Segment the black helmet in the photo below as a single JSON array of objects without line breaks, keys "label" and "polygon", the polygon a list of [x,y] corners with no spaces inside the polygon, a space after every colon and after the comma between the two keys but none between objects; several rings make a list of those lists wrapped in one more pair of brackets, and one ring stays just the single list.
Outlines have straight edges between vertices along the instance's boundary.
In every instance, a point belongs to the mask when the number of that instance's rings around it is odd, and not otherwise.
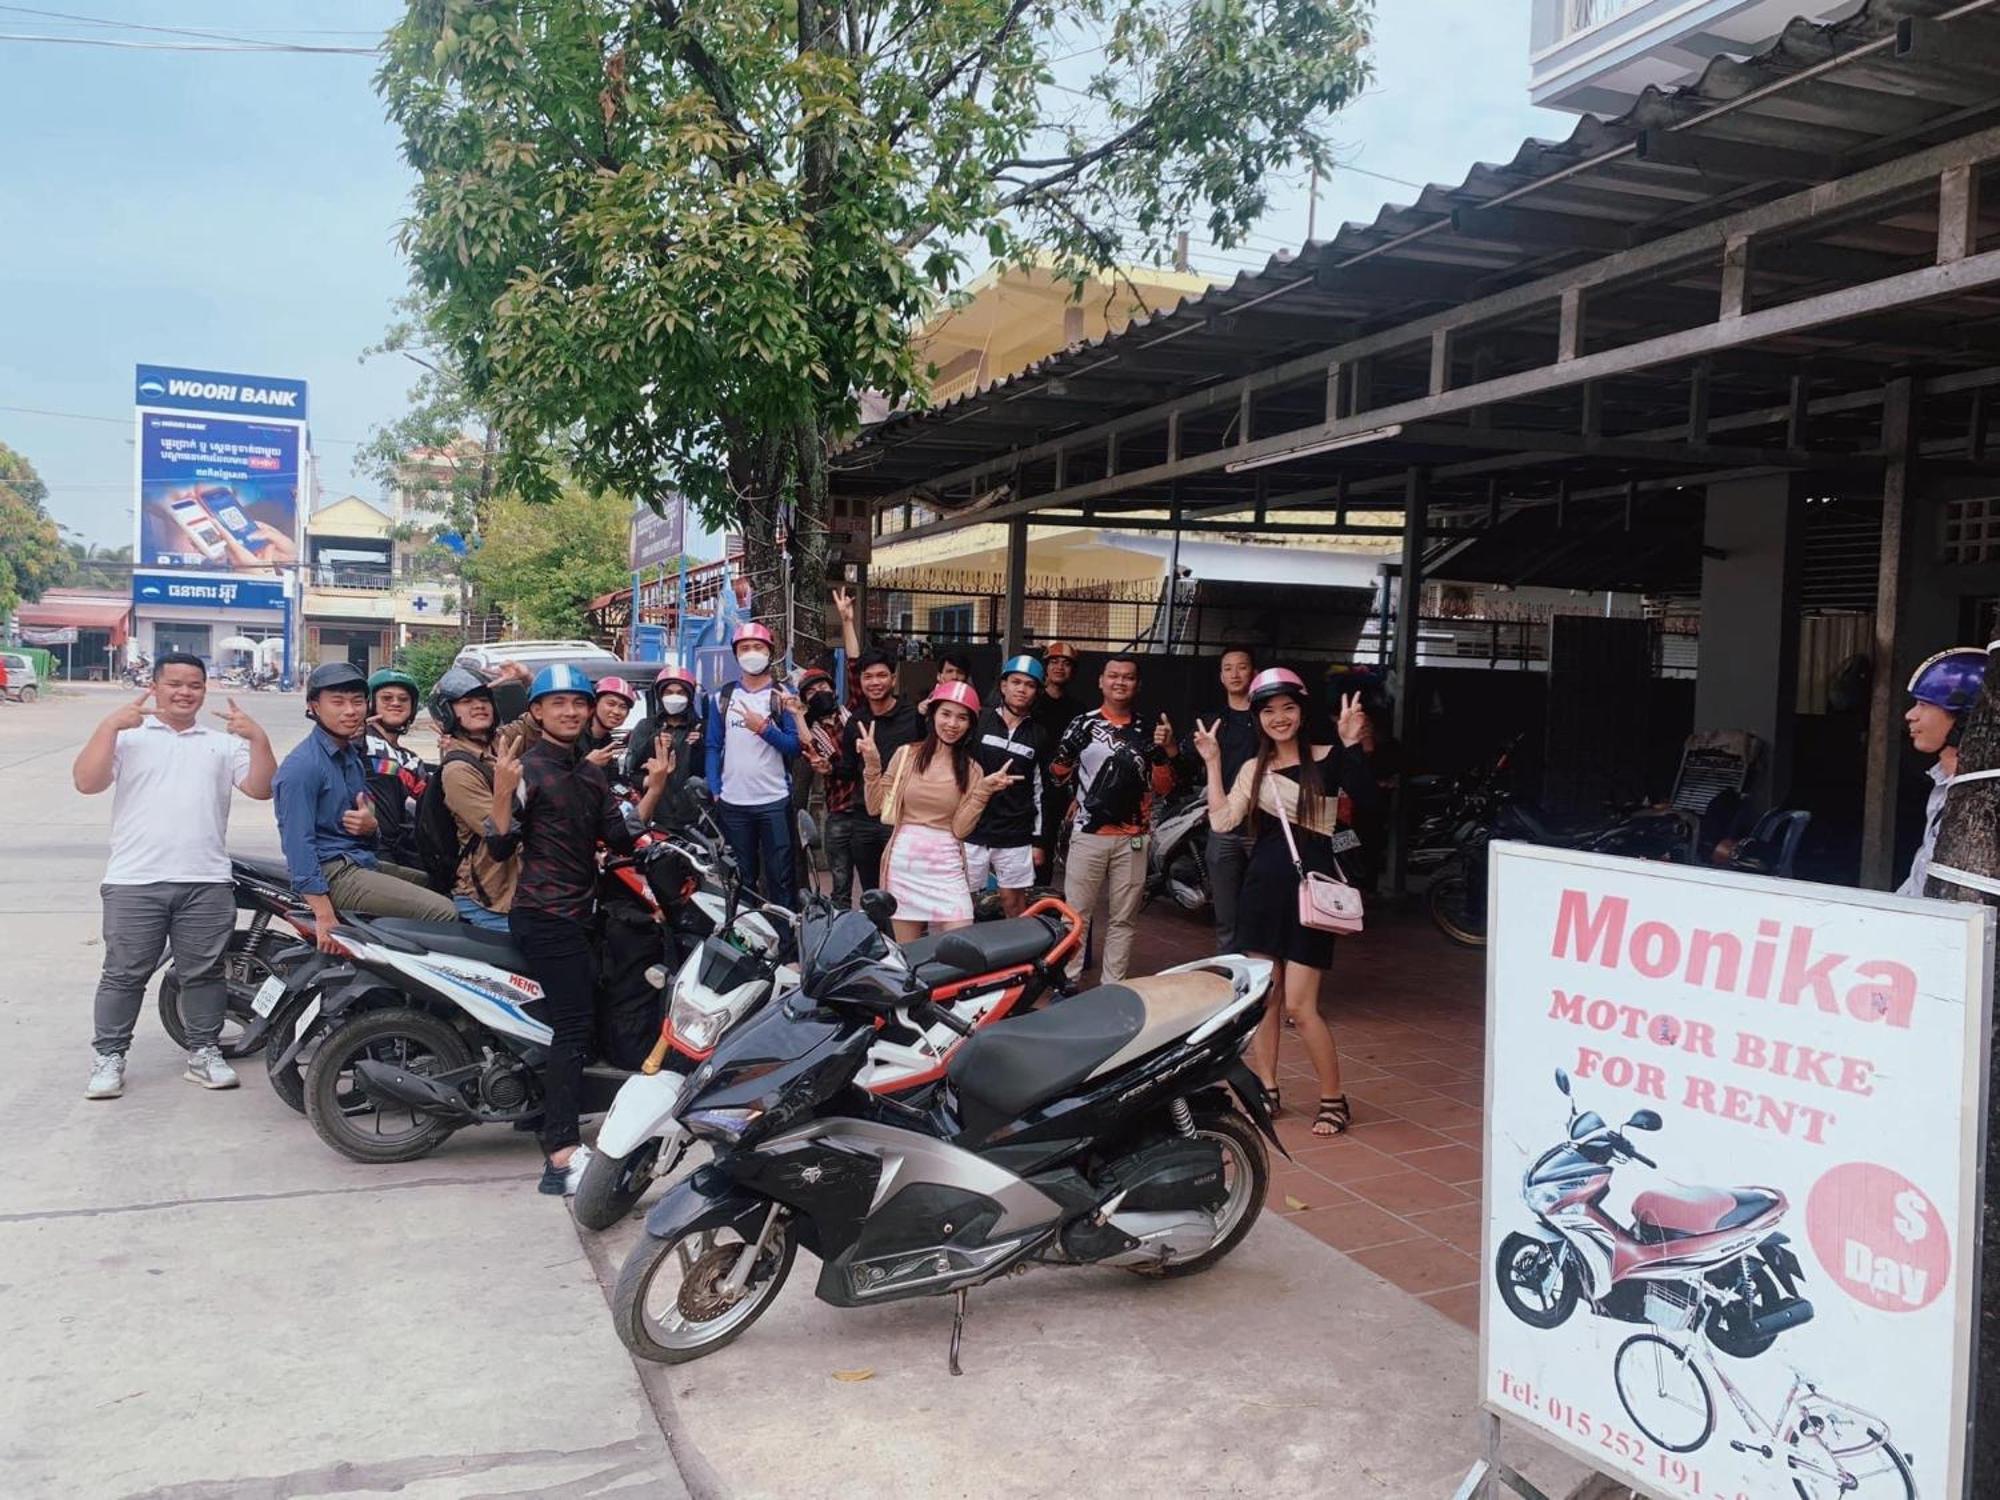
[{"label": "black helmet", "polygon": [[367,693],[368,676],[350,662],[342,660],[319,665],[309,675],[306,682],[306,698],[309,703],[325,690],[352,688]]},{"label": "black helmet", "polygon": [[455,666],[440,677],[434,687],[430,702],[430,712],[444,733],[451,736],[460,732],[455,706],[458,701],[471,696],[483,696],[489,701],[494,700],[490,686],[468,669]]}]

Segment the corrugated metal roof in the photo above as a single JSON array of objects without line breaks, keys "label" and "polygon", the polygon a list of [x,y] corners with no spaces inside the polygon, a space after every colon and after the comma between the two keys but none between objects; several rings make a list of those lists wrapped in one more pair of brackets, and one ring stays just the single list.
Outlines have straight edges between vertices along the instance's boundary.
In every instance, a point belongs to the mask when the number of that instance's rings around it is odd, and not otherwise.
[{"label": "corrugated metal roof", "polygon": [[[1649,92],[1617,120],[1581,119],[1565,141],[1528,140],[1505,162],[1476,164],[1457,186],[1433,184],[1409,204],[1384,206],[1371,224],[1348,223],[1334,236],[1137,321],[1120,333],[1066,349],[1000,381],[929,410],[895,412],[851,441],[835,460],[835,487],[858,496],[880,495],[1012,449],[1141,410],[1174,396],[1634,246],[1965,132],[2000,110],[2000,11],[1952,0],[1872,0],[1856,16],[1830,25],[1795,20],[1768,51],[1747,61],[1719,58],[1687,89]],[[1927,246],[1886,226],[1868,226],[1854,244],[1759,265],[1759,274],[1791,279],[1801,295],[1840,277],[1825,264],[1833,256],[1897,258]],[[1895,45],[1898,24],[1949,15],[1950,48],[1918,45],[1902,56]],[[1990,364],[1988,353],[1939,347],[1933,364]],[[1642,328],[1651,311],[1612,309]]]}]

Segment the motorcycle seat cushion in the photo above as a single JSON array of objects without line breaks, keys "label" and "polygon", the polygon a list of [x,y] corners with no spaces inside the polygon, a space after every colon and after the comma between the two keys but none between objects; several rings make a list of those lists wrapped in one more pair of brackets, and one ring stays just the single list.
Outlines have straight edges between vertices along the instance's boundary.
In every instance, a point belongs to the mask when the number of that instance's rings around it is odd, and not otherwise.
[{"label": "motorcycle seat cushion", "polygon": [[1639,1193],[1633,1201],[1633,1216],[1640,1225],[1678,1236],[1706,1235],[1750,1222],[1779,1202],[1775,1195],[1755,1188],[1736,1190],[1694,1185],[1677,1185],[1670,1189],[1657,1189]]},{"label": "motorcycle seat cushion", "polygon": [[1179,1040],[1237,999],[1233,984],[1224,974],[1210,969],[1186,972],[1159,974],[1130,981],[1129,987],[1139,995],[1147,1011],[1140,1030],[1117,1051],[1104,1059],[1089,1076],[1111,1073],[1148,1054]]},{"label": "motorcycle seat cushion", "polygon": [[1130,986],[1115,984],[1097,987],[1044,1010],[1004,1020],[977,1031],[957,1048],[946,1067],[949,1079],[960,1094],[998,1116],[1012,1120],[1088,1078],[1146,1028],[1147,1002]]},{"label": "motorcycle seat cushion", "polygon": [[378,917],[365,919],[355,925],[376,929],[417,945],[429,952],[480,961],[522,973],[526,972],[525,962],[509,935],[487,931],[465,923],[442,923],[403,918]]},{"label": "motorcycle seat cushion", "polygon": [[[232,863],[254,879],[289,888],[290,884],[290,871],[282,860],[273,860],[233,854],[229,857]],[[297,904],[304,905],[302,900]]]},{"label": "motorcycle seat cushion", "polygon": [[[1046,954],[1056,942],[1049,925],[1041,917],[1018,917],[999,921],[979,923],[956,930],[948,935],[972,943],[987,960],[982,973],[1030,963]],[[899,946],[912,969],[935,984],[965,977],[968,972],[937,960],[936,951],[946,934],[925,936]]]}]

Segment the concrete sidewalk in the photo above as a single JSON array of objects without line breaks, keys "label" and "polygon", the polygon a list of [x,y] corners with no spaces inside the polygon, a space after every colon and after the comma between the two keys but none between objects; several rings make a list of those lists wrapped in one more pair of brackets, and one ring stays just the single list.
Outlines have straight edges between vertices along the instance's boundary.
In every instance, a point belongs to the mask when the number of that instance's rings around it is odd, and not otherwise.
[{"label": "concrete sidewalk", "polygon": [[[397,1495],[684,1495],[644,1390],[610,1328],[596,1282],[563,1208],[533,1191],[538,1159],[530,1139],[506,1132],[470,1132],[425,1162],[373,1170],[338,1158],[266,1086],[260,1059],[245,1060],[241,1090],[210,1094],[179,1079],[181,1061],[149,1010],[141,1021],[124,1099],[86,1102],[91,998],[100,957],[98,895],[111,797],[81,798],[68,784],[68,763],[94,724],[129,693],[81,688],[34,705],[0,708],[0,951],[6,954],[5,1006],[0,1006],[0,1120],[15,1147],[0,1221],[0,1489],[11,1497]],[[288,746],[305,728],[298,697],[252,694],[239,698]],[[269,806],[239,799],[232,818],[235,848],[276,854]]]}]

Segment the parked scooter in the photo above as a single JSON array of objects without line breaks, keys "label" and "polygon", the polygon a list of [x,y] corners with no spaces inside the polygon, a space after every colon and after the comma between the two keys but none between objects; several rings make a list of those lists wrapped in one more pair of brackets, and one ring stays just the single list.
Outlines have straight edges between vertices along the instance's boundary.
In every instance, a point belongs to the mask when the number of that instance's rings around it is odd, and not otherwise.
[{"label": "parked scooter", "polygon": [[[802,1243],[821,1259],[817,1295],[836,1306],[862,1306],[922,1295],[955,1295],[950,1370],[957,1362],[966,1291],[1029,1263],[1110,1265],[1172,1278],[1211,1267],[1240,1243],[1261,1211],[1268,1184],[1269,1115],[1241,1053],[1261,1017],[1272,974],[1269,962],[1229,956],[1094,990],[1053,1007],[982,1028],[951,1055],[946,1086],[921,1108],[855,1089],[879,1026],[905,1016],[928,1027],[942,1016],[904,955],[864,912],[838,912],[820,900],[800,922],[802,988],[733,1029],[690,1079],[674,1118],[715,1150],[715,1159],[660,1200],[622,1269],[612,1301],[618,1335],[638,1357],[671,1364],[703,1357],[735,1339],[772,1304]],[[986,956],[956,931],[938,943],[937,959],[973,971]]]},{"label": "parked scooter", "polygon": [[[674,1117],[685,1079],[712,1055],[719,1041],[775,994],[797,987],[797,969],[776,966],[727,927],[703,943],[673,978],[670,1010],[653,1053],[620,1090],[597,1136],[572,1208],[577,1221],[589,1229],[607,1229],[634,1208],[654,1181],[670,1177],[685,1156],[692,1139]],[[1057,898],[1039,900],[1021,916],[902,945],[903,958],[941,1015],[928,1025],[904,1013],[878,1030],[855,1086],[917,1106],[923,1090],[936,1087],[961,1036],[944,1017],[978,1028],[1029,1009],[1046,996],[1067,992],[1064,966],[1083,937],[1084,920]],[[950,936],[978,951],[983,961],[975,972],[941,960],[937,951]],[[884,931],[893,899],[874,891],[863,896],[863,907]]]},{"label": "parked scooter", "polygon": [[1205,784],[1156,804],[1147,850],[1146,901],[1166,895],[1183,911],[1198,912],[1210,903],[1212,896],[1205,854],[1208,814]]},{"label": "parked scooter", "polygon": [[[1703,1325],[1713,1345],[1736,1358],[1751,1358],[1767,1350],[1781,1332],[1810,1321],[1814,1307],[1798,1292],[1803,1270],[1785,1234],[1773,1232],[1789,1206],[1784,1193],[1759,1185],[1728,1188],[1666,1184],[1635,1195],[1629,1228],[1602,1207],[1616,1167],[1630,1162],[1657,1169],[1657,1164],[1637,1149],[1623,1131],[1661,1129],[1661,1117],[1649,1108],[1638,1111],[1621,1127],[1611,1127],[1595,1112],[1578,1112],[1573,1096],[1564,1139],[1541,1154],[1524,1174],[1522,1192],[1538,1227],[1503,1237],[1493,1266],[1502,1302],[1515,1317],[1535,1328],[1550,1329],[1564,1323],[1582,1299],[1607,1319],[1685,1329]],[[1556,1086],[1570,1097],[1569,1075],[1557,1068]]]}]

